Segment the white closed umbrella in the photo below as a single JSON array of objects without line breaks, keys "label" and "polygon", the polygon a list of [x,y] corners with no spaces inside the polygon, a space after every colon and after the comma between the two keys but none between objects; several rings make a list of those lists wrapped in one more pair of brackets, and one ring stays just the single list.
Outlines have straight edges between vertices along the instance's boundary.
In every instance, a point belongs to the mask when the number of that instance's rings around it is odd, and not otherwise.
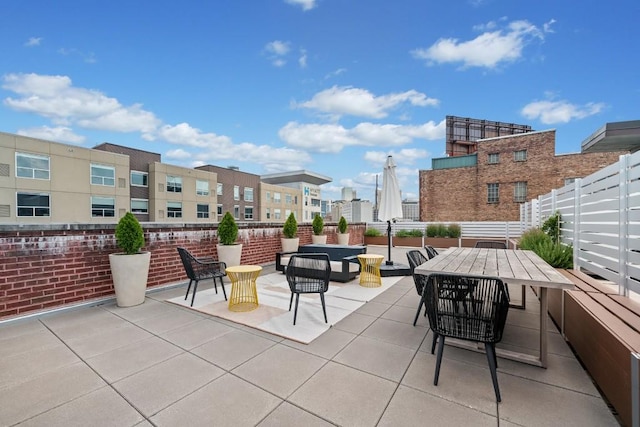
[{"label": "white closed umbrella", "polygon": [[395,170],[396,166],[392,156],[389,155],[383,169],[383,184],[378,214],[378,218],[383,221],[387,221],[388,225],[388,258],[387,265],[394,264],[391,260],[391,221],[399,218],[403,218],[401,194]]}]

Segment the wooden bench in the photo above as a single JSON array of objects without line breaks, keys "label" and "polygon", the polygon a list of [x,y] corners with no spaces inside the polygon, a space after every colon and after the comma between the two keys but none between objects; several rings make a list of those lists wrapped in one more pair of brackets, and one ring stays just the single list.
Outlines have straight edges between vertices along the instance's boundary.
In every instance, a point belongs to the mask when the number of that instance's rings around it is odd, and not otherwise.
[{"label": "wooden bench", "polygon": [[[632,362],[634,353],[640,353],[640,303],[618,294],[616,289],[580,271],[558,270],[576,285],[577,290],[549,292],[549,313],[560,327],[562,332],[602,392],[618,413],[624,425],[632,425]],[[640,378],[636,378],[637,385]]]}]

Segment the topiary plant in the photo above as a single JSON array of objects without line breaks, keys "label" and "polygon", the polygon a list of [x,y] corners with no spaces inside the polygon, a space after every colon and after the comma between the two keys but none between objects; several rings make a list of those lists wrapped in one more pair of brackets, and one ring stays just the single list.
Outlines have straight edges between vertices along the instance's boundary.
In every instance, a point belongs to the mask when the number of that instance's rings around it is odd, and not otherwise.
[{"label": "topiary plant", "polygon": [[346,219],[345,220],[344,216],[341,216],[339,221],[338,224],[338,229],[339,233],[344,234],[347,232],[348,226]]},{"label": "topiary plant", "polygon": [[312,224],[313,231],[314,235],[318,236],[322,234],[324,225],[324,223],[322,218],[319,214],[314,216]]},{"label": "topiary plant", "polygon": [[283,229],[283,235],[287,238],[295,238],[297,234],[297,227],[298,229],[297,221],[293,212],[291,212],[284,224]]},{"label": "topiary plant", "polygon": [[231,212],[226,212],[220,222],[218,226],[218,240],[221,245],[232,245],[236,242],[238,235],[238,228],[234,218],[230,213]]},{"label": "topiary plant", "polygon": [[145,245],[144,234],[143,230],[138,220],[131,212],[127,212],[119,221],[115,230],[116,243],[119,248],[123,250],[125,254],[130,255],[139,253],[140,249]]}]

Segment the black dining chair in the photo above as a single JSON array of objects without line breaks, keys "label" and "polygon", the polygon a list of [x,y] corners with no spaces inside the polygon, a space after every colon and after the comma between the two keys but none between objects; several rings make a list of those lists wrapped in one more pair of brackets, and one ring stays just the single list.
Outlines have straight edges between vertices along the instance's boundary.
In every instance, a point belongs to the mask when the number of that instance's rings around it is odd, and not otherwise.
[{"label": "black dining chair", "polygon": [[226,276],[226,263],[217,261],[210,257],[197,258],[184,248],[178,247],[177,249],[183,264],[186,274],[190,280],[185,297],[187,299],[192,283],[195,282],[194,285],[191,304],[193,306],[196,292],[199,281],[207,279],[213,279],[214,288],[217,295],[217,288],[216,279],[219,279],[225,299],[227,300],[226,293],[222,277]]},{"label": "black dining chair", "polygon": [[294,296],[296,297],[293,324],[296,324],[297,313],[300,294],[317,293],[320,295],[325,323],[328,323],[327,318],[324,294],[328,289],[330,280],[331,270],[329,255],[325,253],[298,253],[291,256],[285,271],[286,276],[291,292],[291,296],[289,310],[290,312]]},{"label": "black dining chair", "polygon": [[[410,250],[406,253],[410,268],[410,271],[414,279],[414,283],[417,293],[421,297],[420,302],[414,319],[413,326],[415,326],[424,302],[422,298],[424,283],[421,279],[420,275],[415,275],[414,270],[420,265],[428,261],[421,251],[417,250]],[[426,309],[424,314],[426,317]]]},{"label": "black dining chair", "polygon": [[[495,346],[502,338],[509,307],[509,300],[505,285],[500,278],[481,276],[467,276],[439,273],[435,273],[425,276],[426,281],[423,293],[430,327],[434,334],[434,341],[439,339],[437,358],[434,377],[434,386],[438,384],[440,370],[446,337],[469,341],[483,343],[488,362],[497,402],[501,402],[501,397],[497,377],[497,360]],[[469,310],[463,310],[460,306],[464,302],[473,308]],[[460,299],[465,294],[464,301]],[[435,349],[432,345],[432,355]],[[474,284],[470,289],[469,283]]]},{"label": "black dining chair", "polygon": [[438,255],[438,254],[437,250],[430,245],[425,245],[424,248],[427,254],[429,259],[431,259]]},{"label": "black dining chair", "polygon": [[[507,244],[502,241],[477,241],[474,248],[481,248],[502,249],[507,249]],[[521,286],[521,305],[511,305],[512,308],[522,309],[526,309],[526,286]],[[507,291],[508,293],[508,286]]]}]

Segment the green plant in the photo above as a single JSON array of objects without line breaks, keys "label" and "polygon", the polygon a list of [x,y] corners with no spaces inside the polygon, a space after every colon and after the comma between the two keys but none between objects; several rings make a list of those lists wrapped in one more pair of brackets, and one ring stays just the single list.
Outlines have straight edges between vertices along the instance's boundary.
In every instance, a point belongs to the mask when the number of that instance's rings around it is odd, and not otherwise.
[{"label": "green plant", "polygon": [[364,236],[369,237],[381,237],[382,235],[382,234],[378,229],[372,228],[367,228],[364,233]]},{"label": "green plant", "polygon": [[559,243],[560,241],[560,223],[561,219],[560,214],[558,211],[546,219],[542,226],[542,231],[546,233],[554,242]]},{"label": "green plant", "polygon": [[231,245],[235,243],[237,239],[238,235],[238,228],[236,223],[233,217],[230,212],[226,212],[220,222],[218,226],[218,240],[221,245]]},{"label": "green plant", "polygon": [[[439,223],[437,224],[429,224],[426,228],[426,237],[458,237],[460,236],[450,236],[449,231],[449,227],[443,224]],[[451,225],[457,226],[457,224],[453,224]]]},{"label": "green plant", "polygon": [[533,228],[524,232],[521,236],[518,245],[520,249],[527,250],[532,250],[541,243],[551,241],[551,238],[544,232],[538,228]]},{"label": "green plant", "polygon": [[429,237],[436,237],[437,235],[438,228],[436,224],[428,224],[426,228],[426,236]]},{"label": "green plant", "polygon": [[424,233],[420,230],[398,230],[395,236],[398,237],[422,237]]},{"label": "green plant", "polygon": [[455,238],[459,238],[461,235],[461,228],[459,224],[449,224],[447,228],[447,233],[448,237]]},{"label": "green plant", "polygon": [[286,220],[283,227],[283,233],[286,238],[295,238],[297,234],[297,227],[298,229],[297,221],[293,212],[292,211]]},{"label": "green plant", "polygon": [[338,229],[339,233],[344,234],[347,232],[348,225],[346,219],[343,217],[345,216],[341,216],[339,221],[338,224]]},{"label": "green plant", "polygon": [[127,212],[119,221],[115,230],[116,243],[119,248],[123,250],[125,254],[130,255],[138,253],[145,243],[143,230],[138,220],[131,212]]},{"label": "green plant", "polygon": [[324,223],[322,218],[319,214],[314,216],[312,224],[313,231],[314,235],[318,236],[322,234],[324,226]]},{"label": "green plant", "polygon": [[573,250],[572,246],[554,242],[550,239],[537,243],[532,250],[550,265],[553,267],[558,268],[569,269],[573,267]]}]

